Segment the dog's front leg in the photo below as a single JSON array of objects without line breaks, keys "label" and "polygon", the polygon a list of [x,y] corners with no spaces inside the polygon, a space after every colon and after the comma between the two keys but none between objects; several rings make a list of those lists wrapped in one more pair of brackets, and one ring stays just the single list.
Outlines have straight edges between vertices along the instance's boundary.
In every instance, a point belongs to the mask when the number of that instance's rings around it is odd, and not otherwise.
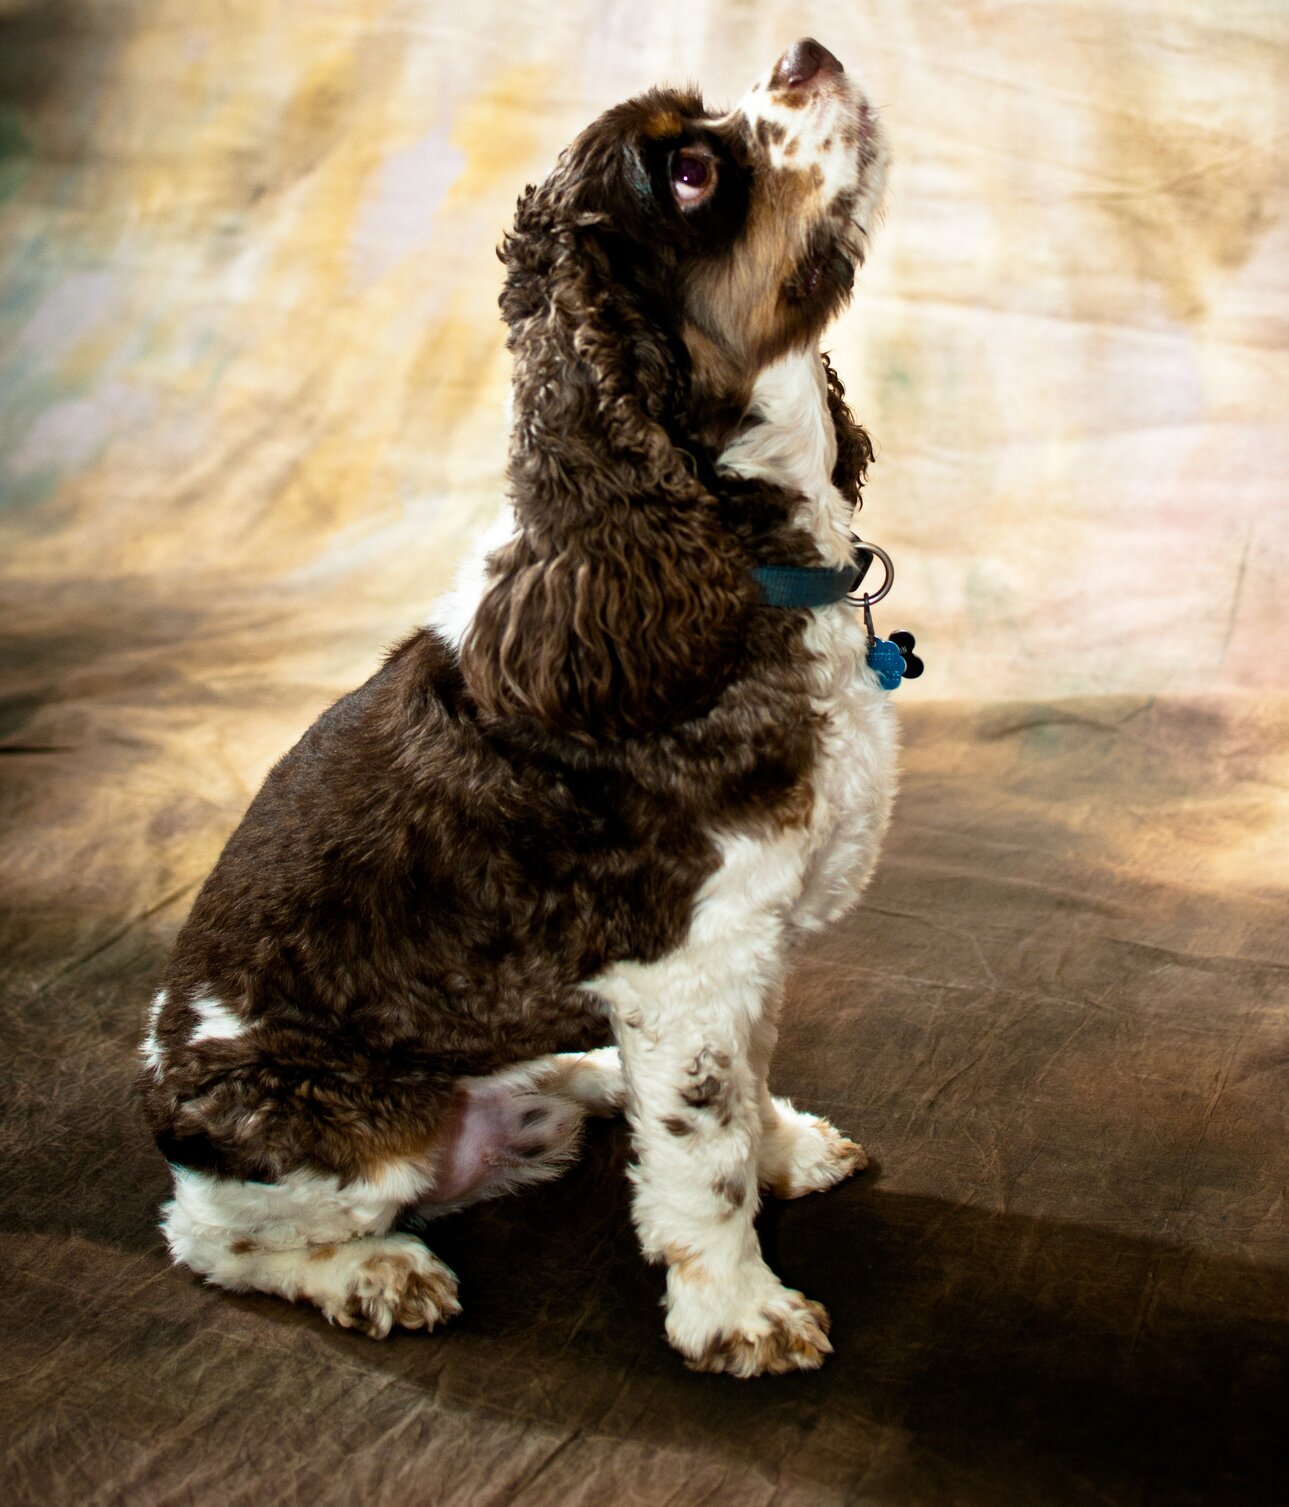
[{"label": "dog's front leg", "polygon": [[779,985],[782,965],[777,918],[761,914],[740,938],[725,930],[718,942],[697,938],[659,963],[620,965],[595,986],[609,1001],[621,1051],[635,1151],[633,1215],[645,1255],[667,1264],[667,1336],[693,1369],[743,1376],[817,1368],[829,1351],[826,1310],[781,1283],[762,1258],[754,1222],[758,1206],[758,1158],[763,1131],[764,1071],[752,1046],[764,1011]]},{"label": "dog's front leg", "polygon": [[653,1012],[645,1003],[622,1024],[620,1041],[628,1088],[628,1108],[636,1153],[634,1218],[646,1257],[667,1263],[667,1335],[693,1369],[745,1376],[818,1367],[829,1350],[825,1309],[782,1285],[762,1257],[753,1221],[758,1207],[758,1156],[762,1132],[762,1086],[753,1071],[747,1046],[757,1000],[735,1000],[727,993],[714,1003],[679,991]]}]

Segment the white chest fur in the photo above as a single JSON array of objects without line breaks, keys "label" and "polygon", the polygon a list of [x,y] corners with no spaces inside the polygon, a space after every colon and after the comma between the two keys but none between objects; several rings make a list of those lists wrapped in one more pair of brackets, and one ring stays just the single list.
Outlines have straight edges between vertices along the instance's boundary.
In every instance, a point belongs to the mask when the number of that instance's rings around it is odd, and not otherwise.
[{"label": "white chest fur", "polygon": [[[821,743],[812,776],[814,804],[804,839],[788,856],[776,842],[776,863],[784,879],[780,901],[796,929],[812,930],[835,918],[858,898],[873,868],[895,794],[898,730],[890,700],[866,665],[866,636],[854,610],[841,603],[812,611],[805,640],[814,657],[813,700],[821,718]],[[816,351],[810,349],[792,354],[765,370],[756,382],[750,407],[763,421],[739,436],[720,457],[719,468],[748,478],[766,480],[798,492],[802,498],[794,521],[811,533],[825,564],[841,566],[851,562],[850,508],[830,480],[836,457],[836,441],[829,411],[822,363]],[[488,555],[514,535],[514,513],[508,503],[461,567],[454,589],[437,603],[429,621],[458,646],[482,595]],[[739,886],[728,874],[716,874],[710,887],[713,892]],[[714,897],[703,895],[700,908]]]},{"label": "white chest fur", "polygon": [[[588,985],[608,1007],[620,1048],[635,1148],[633,1215],[645,1252],[668,1263],[667,1332],[673,1344],[705,1369],[720,1368],[710,1356],[734,1335],[743,1337],[737,1358],[718,1363],[746,1375],[765,1368],[777,1334],[791,1336],[792,1366],[818,1365],[829,1345],[821,1330],[822,1310],[780,1284],[759,1253],[753,1221],[761,1185],[795,1195],[830,1187],[862,1164],[863,1152],[829,1124],[771,1095],[766,1082],[792,940],[839,914],[856,899],[872,869],[893,799],[896,732],[889,700],[866,665],[866,636],[852,609],[841,603],[812,611],[807,632],[821,739],[811,776],[812,804],[809,823],[768,832],[715,832],[722,861],[697,894],[686,942],[657,961],[617,963]],[[848,509],[830,480],[836,448],[818,356],[807,351],[765,372],[755,388],[754,405],[763,421],[733,443],[721,458],[724,470],[785,485],[801,495],[796,521],[810,530],[828,564],[850,560]]]},{"label": "white chest fur", "polygon": [[[805,641],[814,655],[813,701],[821,717],[821,740],[812,780],[814,803],[802,858],[801,891],[790,913],[795,927],[812,930],[837,916],[855,901],[872,871],[895,793],[898,732],[888,693],[881,691],[866,661],[867,637],[853,609],[841,603],[813,610]],[[771,481],[801,493],[795,521],[810,532],[826,565],[846,565],[851,557],[850,508],[830,480],[836,457],[836,442],[828,406],[823,366],[816,352],[809,350],[788,356],[765,371],[757,381],[750,407],[763,421],[733,441],[721,458],[721,468],[742,476]]]}]

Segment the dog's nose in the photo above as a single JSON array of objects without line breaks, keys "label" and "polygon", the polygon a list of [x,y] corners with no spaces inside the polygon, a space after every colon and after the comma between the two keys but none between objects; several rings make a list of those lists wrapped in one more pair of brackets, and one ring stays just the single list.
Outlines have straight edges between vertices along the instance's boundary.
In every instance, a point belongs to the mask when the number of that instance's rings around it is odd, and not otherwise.
[{"label": "dog's nose", "polygon": [[842,74],[844,70],[839,60],[813,38],[804,38],[793,44],[779,59],[770,80],[770,86],[775,89],[804,87],[821,74]]}]

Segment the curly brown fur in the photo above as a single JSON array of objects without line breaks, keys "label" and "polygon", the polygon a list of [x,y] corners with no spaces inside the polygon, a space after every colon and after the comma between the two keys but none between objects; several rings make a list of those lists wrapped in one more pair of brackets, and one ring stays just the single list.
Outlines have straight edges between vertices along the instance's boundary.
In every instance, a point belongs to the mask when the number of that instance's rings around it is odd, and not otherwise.
[{"label": "curly brown fur", "polygon": [[[163,981],[169,1002],[156,1027],[166,1071],[143,1076],[144,1106],[170,1161],[264,1181],[305,1166],[353,1177],[429,1146],[446,1110],[454,1078],[553,1051],[607,1041],[607,1026],[578,984],[622,957],[659,957],[684,934],[694,891],[717,863],[709,829],[714,809],[742,822],[772,819],[791,805],[812,756],[811,711],[791,664],[792,623],[760,611],[742,647],[751,672],[725,689],[719,713],[687,723],[662,740],[587,745],[543,730],[532,719],[484,714],[467,693],[455,656],[432,631],[417,632],[362,689],[339,701],[275,767],[197,898]],[[194,1038],[197,999],[233,1000],[245,1029],[232,1040]]]},{"label": "curly brown fur", "polygon": [[827,400],[836,435],[838,453],[832,476],[833,485],[858,508],[862,505],[862,488],[874,456],[871,442],[867,433],[857,421],[846,401],[845,388],[828,355],[822,357],[827,383]]},{"label": "curly brown fur", "polygon": [[[679,140],[714,139],[696,95],[658,90],[607,113],[573,144],[545,184],[526,189],[499,254],[507,270],[500,303],[514,359],[514,415],[508,476],[520,532],[492,560],[491,577],[459,655],[429,630],[414,634],[367,684],[332,707],[273,771],[198,897],[164,981],[169,1002],[156,1027],[166,1070],[143,1076],[145,1107],[171,1161],[261,1180],[309,1166],[353,1177],[432,1142],[457,1075],[605,1038],[605,1027],[577,984],[623,957],[657,958],[683,935],[694,893],[716,863],[711,824],[798,820],[808,801],[814,727],[801,648],[804,615],[761,609],[750,569],[758,561],[817,563],[814,541],[790,521],[796,497],[775,485],[716,474],[715,456],[741,415],[756,363],[743,351],[735,377],[714,386],[711,344],[739,353],[747,336],[736,319],[721,332],[708,265],[747,239],[748,191],[738,178],[750,144],[731,142],[732,201],[699,218],[658,215],[660,167]],[[871,453],[825,357],[838,448],[837,483],[856,495]],[[827,284],[811,304],[784,293],[777,336],[767,325],[757,361],[824,321],[846,290]],[[230,1004],[246,1026],[235,1039],[195,1039],[193,1001],[205,995]],[[786,282],[797,262],[784,220],[756,254]]]}]

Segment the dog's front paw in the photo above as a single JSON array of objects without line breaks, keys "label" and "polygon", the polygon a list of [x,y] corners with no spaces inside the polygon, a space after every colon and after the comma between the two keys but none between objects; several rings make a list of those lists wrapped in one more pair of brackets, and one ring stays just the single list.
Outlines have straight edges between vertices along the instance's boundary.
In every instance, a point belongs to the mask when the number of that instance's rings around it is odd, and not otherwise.
[{"label": "dog's front paw", "polygon": [[812,1192],[825,1191],[867,1165],[868,1160],[863,1148],[848,1139],[825,1119],[798,1111],[786,1099],[774,1099],[775,1123],[765,1129],[758,1164],[758,1177],[761,1185],[777,1198],[796,1198]]},{"label": "dog's front paw", "polygon": [[726,1373],[739,1378],[818,1369],[832,1349],[828,1338],[829,1316],[822,1304],[805,1298],[801,1293],[782,1287],[756,1312],[727,1329],[721,1328],[691,1349],[677,1344],[689,1369],[701,1372]]},{"label": "dog's front paw", "polygon": [[756,1275],[756,1281],[718,1284],[692,1272],[673,1269],[669,1279],[667,1333],[670,1343],[682,1354],[689,1369],[702,1372],[723,1372],[741,1378],[819,1368],[832,1349],[828,1339],[829,1317],[823,1306],[784,1286],[766,1268]]}]

